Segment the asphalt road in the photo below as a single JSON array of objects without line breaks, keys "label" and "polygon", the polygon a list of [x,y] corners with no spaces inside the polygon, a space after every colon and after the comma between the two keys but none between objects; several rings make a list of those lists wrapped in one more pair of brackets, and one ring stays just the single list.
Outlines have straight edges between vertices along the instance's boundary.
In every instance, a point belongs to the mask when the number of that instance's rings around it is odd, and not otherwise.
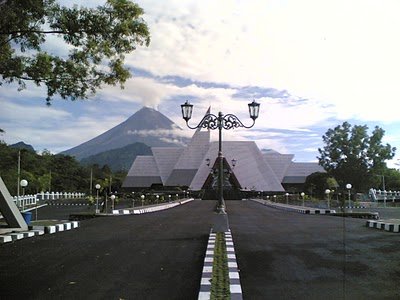
[{"label": "asphalt road", "polygon": [[[0,245],[0,299],[197,299],[204,257],[209,233],[213,220],[215,201],[195,201],[172,209],[149,214],[105,217],[83,221],[80,228],[52,235],[45,235]],[[381,231],[365,227],[365,220],[293,213],[273,209],[251,201],[226,201],[241,279],[244,299],[400,299],[400,234]],[[45,218],[45,212],[55,218],[55,214],[68,216],[71,210],[88,209],[83,206],[49,207],[40,213]]]},{"label": "asphalt road", "polygon": [[400,234],[381,231],[367,228],[364,220],[329,216],[307,215],[276,210],[251,201],[227,201],[230,226],[232,232],[240,274],[244,299],[400,299]]},{"label": "asphalt road", "polygon": [[172,209],[149,214],[99,218],[83,221],[80,228],[51,235],[40,236],[0,245],[0,299],[197,299],[205,252],[213,217],[214,201],[194,201]]},{"label": "asphalt road", "polygon": [[[68,220],[70,215],[71,214],[87,212],[95,213],[95,205],[89,206],[87,201],[81,200],[57,200],[55,201],[51,201],[49,205],[41,207],[37,210],[37,220]],[[32,216],[32,220],[36,220],[36,209],[31,210]]]}]

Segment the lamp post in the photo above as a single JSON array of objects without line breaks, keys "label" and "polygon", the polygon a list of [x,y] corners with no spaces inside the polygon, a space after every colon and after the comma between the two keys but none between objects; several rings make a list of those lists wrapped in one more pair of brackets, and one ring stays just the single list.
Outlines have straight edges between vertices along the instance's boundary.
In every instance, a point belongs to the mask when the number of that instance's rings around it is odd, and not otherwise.
[{"label": "lamp post", "polygon": [[156,202],[158,205],[159,201],[159,195],[156,195]]},{"label": "lamp post", "polygon": [[134,196],[135,192],[132,192],[132,210],[134,207],[134,202],[135,200]]},{"label": "lamp post", "polygon": [[112,201],[112,212],[114,209],[114,202],[116,197],[113,193],[110,197]]},{"label": "lamp post", "polygon": [[99,191],[101,187],[100,184],[96,184],[95,186],[96,190],[96,213],[99,213],[98,205],[99,195]]},{"label": "lamp post", "polygon": [[302,198],[302,205],[304,208],[305,204],[304,202],[305,198],[305,193],[304,192],[300,192],[302,193],[300,194]]},{"label": "lamp post", "polygon": [[23,191],[22,206],[22,211],[24,210],[25,196],[24,198],[25,194],[25,188],[28,184],[28,181],[24,179],[23,178],[20,182],[20,186],[21,186]]},{"label": "lamp post", "polygon": [[347,185],[346,183],[346,188],[348,191],[348,208],[350,212],[351,206],[351,192],[352,186],[349,182]]},{"label": "lamp post", "polygon": [[288,198],[289,200],[289,193],[285,193],[286,201],[287,206],[289,203]]},{"label": "lamp post", "polygon": [[209,113],[205,115],[198,125],[191,127],[188,123],[192,116],[193,105],[186,101],[186,103],[181,105],[182,115],[183,118],[186,122],[187,126],[191,129],[205,128],[213,130],[218,129],[219,131],[219,141],[218,160],[219,164],[218,181],[218,207],[217,209],[220,214],[226,214],[225,209],[225,203],[223,197],[223,166],[222,143],[222,128],[227,130],[241,127],[245,128],[249,128],[254,127],[255,121],[258,117],[260,104],[254,101],[248,104],[250,117],[253,121],[253,124],[250,126],[245,126],[239,119],[239,118],[232,114],[223,115],[223,113],[219,111],[218,116]]},{"label": "lamp post", "polygon": [[142,194],[141,197],[142,206],[144,206],[145,195]]},{"label": "lamp post", "polygon": [[330,209],[330,195],[331,191],[328,189],[326,189],[325,192],[326,196],[327,194],[328,205],[328,209]]}]

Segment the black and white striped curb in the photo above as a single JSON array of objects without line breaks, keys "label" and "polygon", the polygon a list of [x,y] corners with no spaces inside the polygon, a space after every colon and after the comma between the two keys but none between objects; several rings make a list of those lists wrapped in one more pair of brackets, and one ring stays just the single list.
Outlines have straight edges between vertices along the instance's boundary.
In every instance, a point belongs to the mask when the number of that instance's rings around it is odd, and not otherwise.
[{"label": "black and white striped curb", "polygon": [[372,228],[393,232],[399,233],[400,231],[400,223],[399,221],[395,222],[391,222],[390,220],[384,221],[386,220],[374,221],[370,220],[366,221],[366,227]]},{"label": "black and white striped curb", "polygon": [[201,280],[200,285],[200,289],[198,299],[201,300],[206,300],[210,299],[211,293],[211,284],[213,264],[213,260],[215,244],[216,234],[211,232],[209,236],[209,238],[203,267]]},{"label": "black and white striped curb", "polygon": [[[230,288],[230,299],[235,300],[242,300],[242,289],[241,289],[239,273],[236,258],[233,241],[232,237],[231,232],[224,232],[225,236],[226,246],[228,261],[229,276]],[[201,300],[206,300],[210,299],[211,295],[211,283],[213,267],[213,261],[214,251],[215,245],[216,233],[210,232],[205,258],[200,285],[200,289],[198,299]]]},{"label": "black and white striped curb", "polygon": [[55,202],[49,202],[48,205],[51,206],[88,206],[91,204],[87,203],[63,203],[57,202],[59,203]]},{"label": "black and white striped curb", "polygon": [[69,222],[52,225],[42,226],[31,226],[29,231],[13,232],[7,233],[0,235],[0,243],[5,243],[14,241],[39,235],[47,234],[51,234],[59,232],[67,231],[79,227],[80,223],[77,221],[73,221]]},{"label": "black and white striped curb", "polygon": [[236,259],[233,240],[232,237],[231,232],[225,232],[225,237],[227,250],[228,264],[229,273],[230,289],[230,295],[232,300],[239,300],[243,299],[242,296],[242,291],[240,281],[239,271]]},{"label": "black and white striped curb", "polygon": [[120,215],[139,214],[148,213],[171,208],[180,205],[187,203],[194,200],[195,199],[191,198],[189,199],[183,200],[178,202],[174,202],[168,203],[161,205],[152,206],[148,207],[138,208],[123,209],[113,210],[112,213],[114,215]]},{"label": "black and white striped curb", "polygon": [[18,240],[25,238],[28,238],[33,237],[38,235],[42,235],[44,234],[44,230],[36,229],[34,230],[25,231],[17,232],[13,232],[0,235],[0,244],[6,243]]},{"label": "black and white striped curb", "polygon": [[332,209],[326,209],[314,208],[298,206],[276,203],[267,200],[253,199],[248,199],[254,201],[267,206],[282,210],[296,212],[306,214],[329,214],[336,213],[336,210]]},{"label": "black and white striped curb", "polygon": [[365,209],[370,207],[362,206],[352,206],[348,207],[350,206],[347,206],[343,207],[339,207],[339,209]]}]

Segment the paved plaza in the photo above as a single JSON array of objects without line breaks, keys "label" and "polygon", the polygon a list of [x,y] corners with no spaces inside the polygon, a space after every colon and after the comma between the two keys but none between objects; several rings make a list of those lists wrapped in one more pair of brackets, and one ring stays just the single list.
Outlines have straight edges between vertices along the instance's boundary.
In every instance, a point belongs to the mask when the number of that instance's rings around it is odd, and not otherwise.
[{"label": "paved plaza", "polygon": [[[0,299],[7,299],[174,299],[197,299],[209,234],[213,221],[215,201],[193,201],[184,205],[163,211],[140,215],[104,217],[82,221],[80,227],[70,231],[34,237],[0,245]],[[371,229],[365,226],[365,220],[319,215],[308,215],[274,209],[252,201],[226,201],[232,235],[235,247],[241,285],[244,299],[399,299],[400,265],[400,234]]]}]

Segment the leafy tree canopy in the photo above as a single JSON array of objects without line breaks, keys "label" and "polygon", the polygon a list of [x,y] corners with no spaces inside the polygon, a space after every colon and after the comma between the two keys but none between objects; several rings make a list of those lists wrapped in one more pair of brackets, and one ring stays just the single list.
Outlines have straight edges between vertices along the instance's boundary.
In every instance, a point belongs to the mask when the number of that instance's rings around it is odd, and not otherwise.
[{"label": "leafy tree canopy", "polygon": [[100,183],[106,178],[112,178],[112,184],[110,189],[113,191],[118,191],[122,185],[123,180],[126,176],[126,172],[111,172],[107,165],[101,168],[99,165],[83,166],[73,157],[59,154],[53,155],[48,150],[44,150],[41,155],[32,150],[26,149],[20,149],[11,147],[5,143],[0,141],[0,175],[4,181],[10,192],[13,196],[17,194],[18,172],[18,156],[20,155],[21,161],[20,165],[21,169],[21,178],[28,180],[28,185],[26,189],[27,195],[44,191],[73,192],[81,192],[90,193],[90,175],[92,172],[93,178],[93,184]]},{"label": "leafy tree canopy", "polygon": [[323,137],[324,147],[319,149],[320,156],[318,157],[319,163],[328,173],[336,179],[341,186],[347,183],[351,183],[356,190],[366,190],[371,185],[374,175],[383,173],[387,168],[385,161],[393,158],[395,154],[396,149],[389,144],[381,144],[385,131],[377,125],[369,136],[366,124],[362,126],[358,125],[353,126],[347,122],[343,122],[345,123],[327,131]]},{"label": "leafy tree canopy", "polygon": [[[73,6],[72,8],[61,6],[54,0],[31,0],[27,1],[13,0],[0,0],[0,74],[2,78],[0,84],[14,82],[18,84],[19,89],[25,89],[27,82],[32,82],[39,86],[44,84],[47,88],[47,104],[49,104],[53,96],[57,94],[64,99],[85,99],[104,84],[113,85],[120,84],[122,88],[125,81],[130,77],[130,73],[124,65],[125,55],[135,50],[137,46],[150,45],[150,35],[148,27],[142,18],[143,10],[136,4],[128,0],[107,0],[105,5],[94,8],[88,8]],[[69,53],[64,56],[45,51],[46,39],[50,36],[57,36],[62,38]]]},{"label": "leafy tree canopy", "polygon": [[330,189],[337,189],[338,185],[337,181],[332,176],[327,173],[320,172],[316,172],[307,176],[304,186],[304,190],[312,197],[316,197],[323,198],[325,193],[325,190],[329,188]]}]

